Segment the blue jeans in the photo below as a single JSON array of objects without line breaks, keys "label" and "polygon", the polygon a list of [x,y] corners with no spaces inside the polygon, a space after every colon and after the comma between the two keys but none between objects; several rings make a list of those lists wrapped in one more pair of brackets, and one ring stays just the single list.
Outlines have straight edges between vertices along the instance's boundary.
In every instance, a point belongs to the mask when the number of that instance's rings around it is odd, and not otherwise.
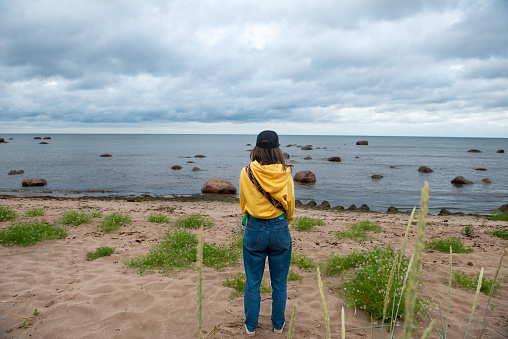
[{"label": "blue jeans", "polygon": [[251,218],[247,221],[245,233],[243,240],[243,259],[246,275],[246,283],[244,300],[245,324],[249,331],[253,331],[257,328],[260,309],[260,286],[264,271],[266,258],[268,255],[269,268],[272,290],[272,313],[271,318],[274,328],[278,330],[284,326],[285,320],[285,312],[287,296],[287,277],[289,269],[292,249],[291,236],[288,227],[288,223],[286,218],[271,219],[261,219]]}]

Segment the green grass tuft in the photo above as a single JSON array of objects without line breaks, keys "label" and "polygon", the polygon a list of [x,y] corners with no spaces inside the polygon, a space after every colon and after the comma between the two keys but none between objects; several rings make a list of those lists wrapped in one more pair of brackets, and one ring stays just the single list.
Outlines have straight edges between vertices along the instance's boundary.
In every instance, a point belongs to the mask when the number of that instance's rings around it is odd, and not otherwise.
[{"label": "green grass tuft", "polygon": [[171,219],[166,215],[162,214],[150,214],[147,219],[149,222],[158,223],[171,223]]},{"label": "green grass tuft", "polygon": [[321,226],[325,224],[321,219],[312,218],[310,217],[305,216],[303,217],[298,217],[294,219],[292,223],[292,227],[299,231],[308,231],[312,230],[315,226]]},{"label": "green grass tuft", "polygon": [[[234,288],[235,290],[229,297],[230,300],[234,299],[239,296],[240,296],[245,292],[246,282],[246,274],[242,272],[237,274],[233,275],[226,279],[226,280],[223,284],[224,287]],[[260,292],[264,294],[270,294],[272,290],[270,286],[269,287],[263,277],[260,288]]]},{"label": "green grass tuft", "polygon": [[[461,270],[456,270],[458,271],[453,272],[453,276],[452,283],[455,286],[459,286],[466,289],[470,289],[475,290],[479,279],[479,274],[467,274]],[[480,291],[487,295],[489,294],[493,284],[493,279],[488,279],[483,276],[482,279],[482,285]],[[500,284],[497,281],[493,290],[493,295],[496,295],[496,291],[501,288]]]},{"label": "green grass tuft", "polygon": [[89,252],[88,251],[86,260],[90,261],[95,260],[102,257],[109,256],[114,252],[114,248],[106,247],[100,247],[96,249],[95,252]]},{"label": "green grass tuft", "polygon": [[[378,319],[383,317],[384,305],[386,292],[394,260],[398,252],[390,246],[386,247],[375,246],[370,250],[355,251],[351,254],[345,257],[342,261],[335,258],[330,259],[325,266],[328,272],[341,272],[350,268],[354,268],[354,270],[348,272],[342,277],[340,285],[339,294],[345,297],[346,304],[352,307],[363,309],[374,318]],[[402,301],[397,313],[392,316],[395,318],[404,316],[405,310],[405,290],[403,290],[404,278],[410,261],[407,257],[403,256],[401,260],[400,270],[395,274],[391,283],[388,300],[397,300],[402,296]],[[417,313],[422,310],[421,306],[416,305]],[[331,269],[332,263],[337,263],[338,267]],[[393,317],[388,314],[387,318]]]},{"label": "green grass tuft", "polygon": [[365,220],[348,226],[346,230],[337,232],[336,235],[338,239],[346,238],[350,238],[356,240],[368,239],[367,231],[382,232],[382,228],[378,225],[373,223],[368,220]]},{"label": "green grass tuft", "polygon": [[77,226],[81,224],[85,224],[90,222],[94,218],[101,217],[100,212],[86,211],[79,211],[72,210],[68,211],[64,211],[61,216],[61,220],[62,224],[66,225],[70,225]]},{"label": "green grass tuft", "polygon": [[463,228],[462,233],[463,235],[469,237],[473,236],[475,232],[474,229],[475,228],[471,225],[467,225]]},{"label": "green grass tuft", "polygon": [[56,225],[47,223],[45,220],[35,220],[29,222],[13,224],[6,229],[0,231],[0,244],[7,246],[17,245],[18,246],[25,246],[32,245],[40,241],[57,239],[67,237],[67,231]]},{"label": "green grass tuft", "polygon": [[289,270],[287,280],[290,281],[301,281],[303,280],[303,276],[297,272],[292,271],[294,270]]},{"label": "green grass tuft", "polygon": [[461,240],[455,237],[450,238],[440,239],[434,238],[427,242],[425,248],[429,249],[437,250],[448,254],[451,246],[453,253],[468,253],[473,251],[473,249],[465,247]]},{"label": "green grass tuft", "polygon": [[183,228],[195,229],[200,228],[203,224],[203,227],[207,227],[213,225],[213,221],[209,216],[199,213],[194,213],[190,215],[178,218],[175,222],[174,221],[175,226]]},{"label": "green grass tuft", "polygon": [[508,211],[506,211],[494,210],[489,218],[489,219],[493,220],[508,221]]},{"label": "green grass tuft", "polygon": [[[128,266],[139,269],[141,273],[156,270],[164,272],[176,269],[190,269],[196,260],[196,254],[197,236],[186,230],[174,230],[176,231],[166,233],[158,245],[152,248],[146,255],[140,256],[127,262]],[[241,257],[241,252],[236,249],[227,248],[205,243],[203,250],[203,262],[206,266],[218,269],[227,266],[237,265],[238,261]]]},{"label": "green grass tuft", "polygon": [[315,269],[316,268],[316,264],[313,259],[308,256],[304,254],[299,254],[293,251],[291,257],[291,259],[290,263],[292,264],[296,264],[299,268],[307,271],[311,271]]},{"label": "green grass tuft", "polygon": [[33,209],[26,211],[24,214],[25,217],[31,217],[44,216],[45,212],[44,209]]},{"label": "green grass tuft", "polygon": [[119,212],[115,212],[105,216],[101,222],[97,227],[98,230],[103,232],[104,233],[108,233],[112,231],[120,229],[122,225],[131,221],[132,219],[129,215],[125,215]]},{"label": "green grass tuft", "polygon": [[16,216],[17,218],[17,213],[13,210],[7,207],[0,205],[0,222],[4,221],[8,221],[15,220]]},{"label": "green grass tuft", "polygon": [[501,238],[506,239],[508,240],[508,229],[497,229],[493,231],[493,235],[494,235]]}]

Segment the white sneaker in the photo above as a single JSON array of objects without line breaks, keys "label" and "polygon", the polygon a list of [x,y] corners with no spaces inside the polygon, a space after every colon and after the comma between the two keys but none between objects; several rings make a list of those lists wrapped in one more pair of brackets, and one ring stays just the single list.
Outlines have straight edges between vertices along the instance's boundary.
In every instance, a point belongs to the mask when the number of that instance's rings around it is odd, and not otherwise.
[{"label": "white sneaker", "polygon": [[247,335],[252,336],[256,335],[255,334],[255,331],[249,331],[245,324],[244,325]]},{"label": "white sneaker", "polygon": [[285,322],[280,330],[278,330],[274,328],[274,333],[278,334],[282,334],[283,332],[283,328],[284,330]]}]

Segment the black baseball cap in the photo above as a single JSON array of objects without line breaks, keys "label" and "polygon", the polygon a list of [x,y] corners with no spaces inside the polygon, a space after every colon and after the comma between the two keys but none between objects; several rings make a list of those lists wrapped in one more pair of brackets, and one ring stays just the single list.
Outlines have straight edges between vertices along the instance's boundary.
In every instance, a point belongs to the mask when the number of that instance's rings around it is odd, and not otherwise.
[{"label": "black baseball cap", "polygon": [[276,132],[268,130],[266,130],[258,134],[257,139],[256,146],[263,148],[276,148],[280,146],[278,136]]}]

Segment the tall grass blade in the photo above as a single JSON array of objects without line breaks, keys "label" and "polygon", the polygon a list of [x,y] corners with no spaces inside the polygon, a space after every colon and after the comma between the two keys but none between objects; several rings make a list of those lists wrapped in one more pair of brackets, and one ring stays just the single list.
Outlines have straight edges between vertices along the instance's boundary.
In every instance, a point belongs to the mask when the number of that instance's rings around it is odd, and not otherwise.
[{"label": "tall grass blade", "polygon": [[[411,270],[415,254],[414,252],[408,264],[408,267],[406,271],[405,277],[403,282],[402,291],[405,289],[408,277]],[[394,329],[396,324],[395,320],[393,320],[391,325],[390,328],[390,334],[389,338],[393,338]],[[402,300],[403,296],[403,293],[401,293],[397,307],[397,309],[395,313],[393,314],[398,314]]]},{"label": "tall grass blade", "polygon": [[[397,264],[399,257],[400,253],[397,253],[396,257],[394,259],[387,286],[385,293],[384,306],[383,311],[382,324],[384,324],[386,317],[386,312],[390,298],[390,292],[393,281],[395,270],[396,269],[398,265]],[[382,338],[383,331],[384,327],[383,326],[380,332],[380,339]],[[394,299],[395,297],[395,292],[394,294]]]},{"label": "tall grass blade", "polygon": [[464,339],[466,339],[468,335],[469,328],[471,323],[478,299],[478,298],[482,284],[482,280],[484,272],[484,268],[482,267],[480,271],[479,280],[478,278],[478,283],[476,291],[474,300],[470,317],[466,333]]},{"label": "tall grass blade", "polygon": [[440,337],[440,338],[444,338],[443,337],[437,328],[434,324],[435,322],[430,316],[424,306],[420,298],[418,298],[418,300],[422,308],[426,314],[428,318],[431,322],[431,323]]},{"label": "tall grass blade", "polygon": [[201,225],[199,232],[198,238],[197,253],[197,305],[198,329],[198,338],[202,339],[203,337],[202,327],[203,323],[203,297],[202,278],[203,256],[204,240],[203,225]]},{"label": "tall grass blade", "polygon": [[483,320],[481,325],[480,330],[479,338],[481,338],[484,328],[483,326],[485,321],[485,319],[490,302],[494,289],[497,279],[500,269],[505,253],[505,251],[503,251],[502,255],[501,255],[499,263],[493,280],[491,288],[489,294],[489,296]]},{"label": "tall grass blade", "polygon": [[421,338],[421,339],[425,339],[429,338],[430,335],[433,327],[435,328],[434,323],[435,322],[433,319],[427,328],[424,332]]},{"label": "tall grass blade", "polygon": [[345,339],[345,319],[344,308],[342,305],[341,314],[341,338],[344,339]]},{"label": "tall grass blade", "polygon": [[320,293],[323,311],[325,322],[325,324],[327,339],[331,338],[329,319],[324,292],[322,282],[319,266],[317,268],[317,272],[318,282]]},{"label": "tall grass blade", "polygon": [[[452,246],[450,246],[449,265],[449,279],[448,298],[447,317],[445,329],[443,333],[445,339],[446,339],[448,327],[449,316],[450,306],[451,292],[452,272],[452,255],[453,253]],[[443,322],[441,321],[442,326],[443,326]]]},{"label": "tall grass blade", "polygon": [[289,326],[288,334],[287,338],[290,339],[294,338],[293,337],[297,311],[297,302],[295,302]]},{"label": "tall grass blade", "polygon": [[411,267],[411,271],[409,275],[406,297],[404,324],[402,339],[409,339],[414,325],[416,300],[418,288],[419,279],[421,272],[423,251],[424,247],[425,232],[425,228],[427,220],[428,208],[428,201],[429,197],[428,190],[428,184],[426,181],[421,191],[422,196],[421,199],[421,207],[418,216],[418,224],[415,245],[414,259]]}]

